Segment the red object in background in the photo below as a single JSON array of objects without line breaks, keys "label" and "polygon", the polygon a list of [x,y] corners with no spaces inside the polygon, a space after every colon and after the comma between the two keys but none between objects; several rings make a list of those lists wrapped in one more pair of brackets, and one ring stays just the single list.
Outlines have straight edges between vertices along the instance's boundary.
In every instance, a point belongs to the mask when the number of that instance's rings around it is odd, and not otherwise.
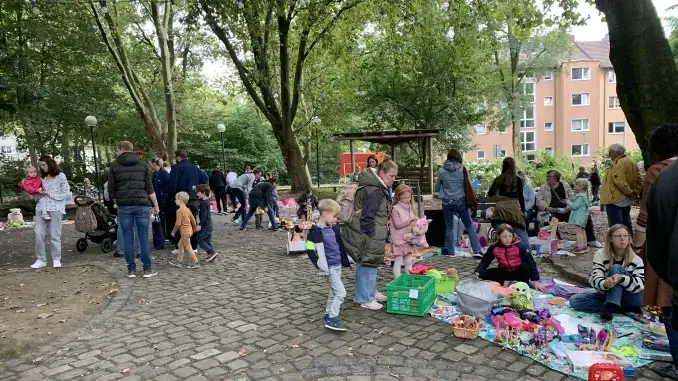
[{"label": "red object in background", "polygon": [[[341,177],[349,176],[353,173],[354,169],[351,165],[351,157],[350,152],[340,153],[339,173]],[[383,160],[384,152],[377,153],[354,153],[355,164],[360,166],[361,170],[365,169],[367,166],[367,161],[368,157],[372,155],[376,156],[379,163]]]},{"label": "red object in background", "polygon": [[588,381],[624,381],[624,374],[622,369],[618,366],[613,364],[602,363],[598,363],[593,365],[589,368]]}]

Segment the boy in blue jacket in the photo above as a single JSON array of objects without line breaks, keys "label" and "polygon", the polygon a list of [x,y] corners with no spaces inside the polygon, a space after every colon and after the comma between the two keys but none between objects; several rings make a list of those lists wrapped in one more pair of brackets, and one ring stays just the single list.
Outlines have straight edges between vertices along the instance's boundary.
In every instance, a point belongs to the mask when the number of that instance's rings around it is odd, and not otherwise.
[{"label": "boy in blue jacket", "polygon": [[342,241],[337,221],[341,207],[337,202],[331,199],[322,199],[318,205],[320,216],[316,224],[311,228],[306,239],[306,247],[308,255],[315,267],[328,277],[330,289],[326,310],[323,320],[326,328],[336,331],[347,331],[340,322],[338,317],[340,309],[346,295],[346,291],[341,279],[342,267],[350,267],[349,259]]}]

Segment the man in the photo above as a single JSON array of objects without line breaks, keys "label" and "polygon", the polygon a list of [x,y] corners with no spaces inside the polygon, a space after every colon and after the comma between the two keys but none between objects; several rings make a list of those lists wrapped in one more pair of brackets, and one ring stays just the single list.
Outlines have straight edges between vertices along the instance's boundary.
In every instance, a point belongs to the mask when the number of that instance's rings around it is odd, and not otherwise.
[{"label": "man", "polygon": [[242,220],[240,230],[245,230],[248,222],[254,214],[257,208],[261,208],[268,216],[271,226],[270,230],[277,231],[279,230],[278,225],[276,222],[273,208],[271,207],[272,201],[272,194],[278,186],[278,179],[274,177],[267,181],[262,181],[255,186],[249,194],[249,210]]},{"label": "man", "polygon": [[[642,247],[643,242],[635,242],[645,238],[646,277],[645,281],[644,304],[655,304],[662,307],[666,331],[673,360],[673,364],[652,369],[665,379],[678,380],[678,333],[675,328],[678,324],[678,293],[678,225],[676,220],[678,204],[678,183],[675,178],[678,174],[678,124],[668,124],[659,127],[654,131],[650,139],[650,146],[658,161],[649,168],[645,182],[646,186],[651,184],[651,178],[655,176],[654,184],[649,191],[644,188],[645,207],[641,206],[638,222],[638,231],[634,238],[634,245]],[[661,279],[665,284],[658,283],[656,278]]]},{"label": "man", "polygon": [[128,278],[136,278],[136,265],[134,255],[134,225],[139,238],[141,259],[143,264],[143,278],[149,278],[158,274],[152,270],[148,233],[151,207],[156,215],[160,212],[152,183],[152,176],[149,166],[138,157],[133,151],[133,144],[127,141],[123,141],[118,144],[118,157],[111,167],[108,180],[108,190],[111,198],[117,206],[119,226],[123,231],[124,245],[124,252],[128,267]]},{"label": "man", "polygon": [[586,172],[586,168],[583,166],[581,166],[580,165],[578,174],[576,175],[576,179],[578,179],[583,178],[588,180],[590,177],[589,173]]},{"label": "man", "polygon": [[609,227],[618,224],[624,224],[632,233],[633,229],[630,215],[630,211],[634,200],[638,199],[642,190],[643,181],[638,168],[634,160],[625,154],[625,147],[619,144],[614,144],[609,147],[609,156],[612,161],[612,164],[605,175],[600,193],[600,202],[605,205]]},{"label": "man", "polygon": [[254,182],[260,178],[260,171],[256,169],[251,173],[245,173],[237,178],[231,186],[231,192],[232,196],[240,205],[233,218],[233,223],[238,223],[238,217],[244,217],[246,208],[246,200],[254,185]]},{"label": "man", "polygon": [[[166,222],[166,227],[173,227],[176,221],[176,213],[177,207],[175,203],[175,198],[176,194],[183,191],[189,194],[190,199],[187,206],[197,218],[199,210],[198,206],[199,202],[195,188],[198,184],[204,184],[208,183],[208,178],[205,172],[200,170],[195,164],[188,160],[185,152],[176,150],[175,154],[176,164],[172,166],[168,189],[168,194],[165,208]],[[197,251],[197,242],[195,234],[191,241],[194,251]],[[178,233],[174,238],[175,247],[180,238]]]},{"label": "man", "polygon": [[234,183],[236,180],[238,176],[236,172],[232,171],[228,171],[226,176],[225,177],[226,189],[226,193],[229,198],[230,202],[230,210],[227,212],[235,212],[236,208],[237,202],[231,191],[231,187]]}]

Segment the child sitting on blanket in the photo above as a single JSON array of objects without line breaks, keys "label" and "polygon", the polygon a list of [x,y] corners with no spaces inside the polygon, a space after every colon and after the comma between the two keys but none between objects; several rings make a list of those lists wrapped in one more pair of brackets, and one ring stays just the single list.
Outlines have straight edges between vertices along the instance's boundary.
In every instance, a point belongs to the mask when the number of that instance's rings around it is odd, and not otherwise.
[{"label": "child sitting on blanket", "polygon": [[[529,244],[523,243],[516,236],[511,226],[507,224],[502,224],[497,227],[496,236],[496,241],[489,247],[475,271],[476,276],[483,280],[495,281],[503,285],[505,281],[515,281],[528,283],[532,280],[532,285],[537,291],[546,292],[545,288],[539,283],[540,278],[536,262],[529,251]],[[497,259],[498,268],[487,269],[494,259]]]},{"label": "child sitting on blanket", "polygon": [[412,233],[412,229],[418,218],[413,212],[412,199],[412,189],[408,186],[404,184],[399,184],[395,190],[395,202],[392,208],[391,219],[391,235],[392,251],[394,258],[393,272],[394,278],[398,278],[401,272],[401,267],[404,262],[406,271],[408,274],[412,267],[411,258],[415,251],[413,243],[405,239],[406,233]]}]

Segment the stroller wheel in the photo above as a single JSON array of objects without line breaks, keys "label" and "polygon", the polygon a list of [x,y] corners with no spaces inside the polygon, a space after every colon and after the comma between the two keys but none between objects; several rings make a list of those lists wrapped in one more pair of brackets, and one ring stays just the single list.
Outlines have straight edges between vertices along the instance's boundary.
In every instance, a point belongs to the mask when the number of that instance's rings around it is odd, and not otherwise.
[{"label": "stroller wheel", "polygon": [[88,242],[86,238],[80,238],[76,243],[76,248],[79,252],[83,252],[87,249],[88,245]]},{"label": "stroller wheel", "polygon": [[111,252],[113,248],[113,242],[111,238],[106,238],[100,243],[102,252],[107,253]]}]

